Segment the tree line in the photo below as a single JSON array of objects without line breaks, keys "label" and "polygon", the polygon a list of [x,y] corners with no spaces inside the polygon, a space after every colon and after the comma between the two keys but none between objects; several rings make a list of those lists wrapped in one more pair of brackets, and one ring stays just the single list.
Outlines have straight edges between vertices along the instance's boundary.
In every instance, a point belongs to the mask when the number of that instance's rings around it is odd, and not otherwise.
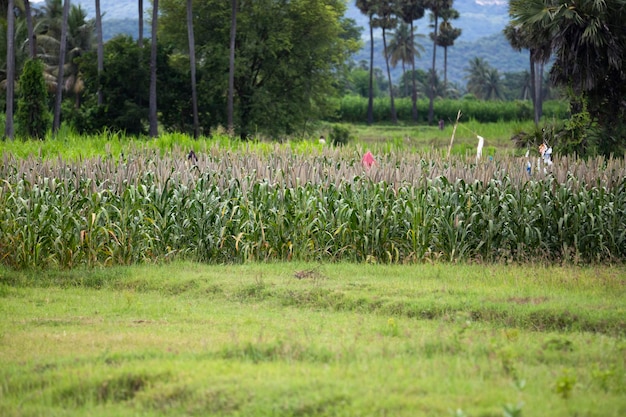
[{"label": "tree line", "polygon": [[[33,93],[27,92],[24,67],[41,65],[42,84],[35,79],[31,86],[44,86],[44,98],[54,114],[53,133],[58,130],[57,117],[83,133],[118,130],[131,134],[156,136],[159,131],[176,131],[199,135],[221,127],[244,138],[260,133],[274,136],[301,133],[314,123],[335,112],[339,89],[337,80],[345,70],[345,62],[359,47],[359,31],[354,22],[344,17],[345,3],[341,0],[233,0],[229,2],[214,0],[199,2],[172,0],[152,0],[151,39],[143,40],[143,2],[138,2],[140,27],[137,39],[121,35],[103,43],[101,37],[101,17],[98,4],[95,20],[88,20],[79,6],[70,5],[70,0],[47,0],[42,8],[30,8],[28,0],[16,0],[5,6],[6,40],[6,67],[15,69],[13,73],[5,72],[5,85],[17,87],[17,100],[9,90],[5,95],[6,121],[5,137],[13,138],[11,105],[25,98],[32,103]],[[31,121],[16,118],[20,136],[42,137],[46,133],[35,132]],[[44,127],[51,118],[40,106],[30,108],[29,114],[38,116]],[[35,24],[31,33],[21,29],[28,16]],[[54,37],[55,42],[45,45],[42,39]],[[31,43],[35,52],[29,55],[25,48]]]},{"label": "tree line", "polygon": [[[274,136],[298,134],[337,111],[337,97],[346,92],[346,83],[355,83],[355,68],[350,66],[350,58],[361,46],[361,31],[351,19],[344,18],[345,4],[342,0],[233,0],[229,1],[152,0],[151,39],[143,39],[143,0],[138,0],[139,31],[137,37],[117,36],[104,44],[99,0],[95,0],[96,19],[88,19],[83,11],[68,0],[46,0],[42,7],[31,7],[29,0],[4,0],[2,20],[6,61],[0,69],[5,89],[5,138],[14,137],[13,111],[20,136],[43,137],[51,122],[53,134],[63,121],[84,133],[115,129],[131,134],[157,136],[159,130],[185,132],[197,136],[221,127],[244,138],[260,133]],[[550,61],[549,82],[563,91],[569,102],[572,117],[549,129],[552,137],[542,139],[562,144],[562,149],[580,154],[624,153],[626,90],[624,65],[626,0],[583,0],[573,3],[560,0],[509,0],[511,22],[504,32],[513,49],[529,51],[528,97],[533,101],[535,122],[539,125],[545,88],[544,67]],[[359,63],[361,70],[367,69],[368,122],[372,122],[371,113],[375,76],[381,84],[386,77],[390,99],[391,120],[395,120],[394,92],[412,97],[413,117],[417,121],[417,85],[421,83],[429,100],[428,121],[433,123],[433,101],[448,89],[445,52],[462,32],[452,24],[458,16],[451,0],[355,0],[359,9],[368,17],[370,38],[370,65]],[[480,98],[498,98],[500,75],[479,58],[468,61],[467,91]],[[428,73],[415,70],[414,57],[425,50],[416,43],[415,23],[428,14],[431,29],[432,67]],[[373,66],[373,28],[382,29],[386,75]],[[392,84],[388,66],[403,65],[403,75],[398,86]],[[443,82],[436,71],[436,47],[444,48]]]}]

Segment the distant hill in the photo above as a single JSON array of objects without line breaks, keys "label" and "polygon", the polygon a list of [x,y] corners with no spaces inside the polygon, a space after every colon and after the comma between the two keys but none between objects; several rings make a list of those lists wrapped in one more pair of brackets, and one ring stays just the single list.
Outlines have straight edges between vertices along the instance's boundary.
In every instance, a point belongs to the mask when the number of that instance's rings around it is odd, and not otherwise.
[{"label": "distant hill", "polygon": [[[528,54],[516,52],[511,48],[501,32],[508,22],[508,0],[456,0],[454,6],[460,13],[460,18],[454,22],[454,26],[462,29],[462,35],[448,51],[448,80],[465,86],[464,69],[468,64],[469,60],[477,56],[483,58],[502,73],[524,71],[528,66]],[[138,24],[138,7],[136,3],[125,0],[101,0],[101,8],[103,15],[103,36],[105,41],[118,34],[126,34],[137,38]],[[367,17],[361,13],[355,5],[355,0],[347,0],[347,7],[346,17],[353,19],[363,28],[364,48],[354,56],[354,61],[369,60],[369,42]],[[427,36],[420,41],[425,48],[422,58],[416,62],[417,67],[425,70],[430,68],[432,59],[432,45],[427,35],[432,29],[428,27],[428,16],[416,22],[418,32]],[[382,52],[382,40],[378,31],[375,41],[375,67],[384,69],[385,65]],[[91,19],[95,14],[95,6],[93,0],[73,0],[73,4],[80,5]],[[144,1],[144,36],[150,37],[150,16],[151,2]],[[439,72],[443,73],[443,50],[438,47],[437,68]],[[401,76],[401,68],[399,67],[392,72],[394,80]]]},{"label": "distant hill", "polygon": [[[511,48],[503,34],[503,30],[509,21],[508,10],[508,2],[504,0],[455,0],[454,7],[460,12],[460,18],[453,22],[453,26],[463,29],[462,33],[453,47],[448,48],[448,80],[462,86],[466,84],[464,69],[468,66],[468,62],[475,57],[482,57],[501,73],[508,72],[518,72],[528,69],[529,59],[527,52],[516,52]],[[418,33],[425,36],[418,40],[425,48],[421,58],[416,61],[416,67],[425,70],[431,69],[432,63],[432,43],[428,35],[433,29],[428,26],[429,20],[427,16],[415,23]],[[364,48],[354,56],[356,62],[363,60],[369,61],[369,43],[368,20],[355,5],[356,1],[349,1],[346,16],[356,21],[363,29]],[[374,66],[383,69],[385,68],[383,53],[382,36],[380,31],[376,31],[374,45],[375,49]],[[438,47],[436,60],[438,73],[443,77],[443,49]],[[397,80],[401,75],[401,69],[399,65],[392,73],[392,79]]]},{"label": "distant hill", "polygon": [[[460,18],[454,21],[453,26],[457,27],[462,29],[462,34],[459,40],[469,42],[476,41],[483,37],[492,35],[496,33],[501,33],[509,20],[508,13],[508,2],[501,0],[456,0],[453,7],[458,10],[460,14]],[[346,16],[356,21],[359,26],[363,27],[364,31],[363,34],[368,36],[368,20],[366,16],[362,14],[356,6],[356,0],[348,0],[347,4],[348,8]],[[428,34],[432,29],[428,27],[429,23],[428,15],[422,19],[414,23],[417,25],[417,32],[424,34]]]}]

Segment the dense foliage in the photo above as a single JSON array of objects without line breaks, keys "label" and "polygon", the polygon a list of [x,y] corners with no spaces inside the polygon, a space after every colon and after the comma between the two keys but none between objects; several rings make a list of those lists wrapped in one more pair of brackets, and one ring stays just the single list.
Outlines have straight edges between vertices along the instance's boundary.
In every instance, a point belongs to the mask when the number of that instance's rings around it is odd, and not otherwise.
[{"label": "dense foliage", "polygon": [[[468,98],[457,100],[447,99],[435,100],[434,105],[434,112],[437,120],[442,119],[447,123],[455,121],[459,109],[465,120],[469,119],[484,123],[528,120],[532,118],[532,104],[528,101],[481,101],[469,96]],[[367,98],[355,96],[345,96],[340,100],[339,111],[337,115],[337,120],[354,123],[362,122],[366,119],[367,107]],[[568,117],[568,107],[566,103],[561,101],[552,101],[544,104],[544,116],[549,119],[562,119]],[[383,122],[389,120],[389,98],[375,98],[374,103],[374,121]],[[412,122],[411,105],[410,98],[395,99],[395,105],[399,121]],[[417,100],[418,122],[423,123],[427,121],[428,104],[427,100]]]},{"label": "dense foliage", "polygon": [[527,45],[537,48],[548,48],[554,56],[554,63],[550,72],[550,79],[557,85],[566,87],[575,119],[561,129],[553,140],[570,145],[573,151],[581,155],[603,154],[608,155],[613,153],[623,155],[625,147],[626,131],[625,119],[626,115],[626,62],[623,58],[626,52],[626,27],[623,23],[626,18],[626,0],[599,1],[595,0],[583,0],[575,2],[563,0],[512,0],[509,5],[513,24],[518,25],[529,35]]},{"label": "dense foliage", "polygon": [[72,163],[66,161],[16,160],[5,154],[0,174],[0,261],[15,268],[34,267],[125,264],[183,258],[214,263],[259,260],[302,260],[390,262],[422,262],[426,260],[475,261],[623,262],[626,258],[626,179],[624,161],[608,160],[579,161],[563,159],[550,173],[534,167],[530,178],[523,162],[515,158],[478,164],[462,160],[427,159],[418,155],[390,154],[381,158],[369,172],[360,167],[359,156],[348,150],[330,150],[305,156],[276,148],[270,155],[226,152],[215,147],[195,165],[190,165],[181,151],[166,155],[135,153],[118,160],[101,158]]},{"label": "dense foliage", "polygon": [[[336,77],[341,71],[350,54],[358,49],[358,33],[343,16],[346,4],[342,1],[300,0],[292,1],[261,0],[257,1],[240,1],[237,13],[235,87],[235,124],[240,135],[246,137],[260,130],[272,134],[302,132],[307,124],[333,112],[331,97],[337,93]],[[227,126],[225,113],[228,82],[228,52],[231,8],[229,2],[213,0],[194,4],[194,30],[199,84],[204,85],[211,100],[208,117],[212,126]],[[188,52],[187,26],[180,23],[186,20],[183,1],[163,0],[161,4],[161,17],[159,23],[159,40],[186,59]]]},{"label": "dense foliage", "polygon": [[47,132],[50,126],[51,119],[51,115],[48,109],[48,97],[46,85],[43,74],[44,65],[42,61],[36,59],[30,60],[25,63],[19,86],[16,117],[17,127],[17,134],[22,137],[29,138],[44,139]]}]

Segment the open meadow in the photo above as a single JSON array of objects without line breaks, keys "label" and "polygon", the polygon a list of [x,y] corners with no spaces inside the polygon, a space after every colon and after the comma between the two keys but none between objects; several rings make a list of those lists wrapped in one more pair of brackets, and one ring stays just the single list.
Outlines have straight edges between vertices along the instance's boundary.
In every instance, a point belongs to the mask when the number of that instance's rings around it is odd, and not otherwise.
[{"label": "open meadow", "polygon": [[[281,416],[624,416],[626,412],[626,169],[625,159],[557,157],[551,166],[540,161],[534,149],[528,158],[499,146],[478,159],[466,135],[448,157],[444,132],[380,132],[372,127],[358,136],[393,135],[392,139],[356,141],[340,148],[318,143],[317,138],[280,143],[233,141],[222,135],[195,141],[183,135],[164,135],[154,140],[137,140],[114,134],[83,138],[67,134],[41,142],[0,142],[0,416],[156,416],[160,415]],[[361,160],[366,150],[373,150],[375,163],[369,168]],[[495,129],[503,127],[469,125],[466,131]]]},{"label": "open meadow", "polygon": [[157,416],[161,415],[282,416],[623,416],[626,412],[626,272],[623,267],[568,267],[426,264],[397,266],[355,264],[287,263],[220,265],[175,262],[170,264],[70,270],[26,271],[0,270],[0,414],[4,416]]}]

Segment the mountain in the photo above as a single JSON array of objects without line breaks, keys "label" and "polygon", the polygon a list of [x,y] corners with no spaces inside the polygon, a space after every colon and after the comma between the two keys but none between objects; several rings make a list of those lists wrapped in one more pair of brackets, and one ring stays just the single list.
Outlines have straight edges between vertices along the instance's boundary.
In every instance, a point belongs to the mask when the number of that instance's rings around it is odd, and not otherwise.
[{"label": "mountain", "polygon": [[[448,49],[448,80],[464,86],[464,69],[473,57],[482,57],[501,72],[516,72],[526,70],[528,66],[528,54],[516,52],[511,48],[501,32],[508,22],[508,0],[457,0],[454,4],[461,17],[453,22],[454,26],[462,29],[462,33],[453,47]],[[137,21],[138,7],[136,3],[125,0],[101,0],[101,8],[103,15],[103,36],[106,41],[116,35],[122,33],[136,37],[138,28]],[[369,41],[368,20],[355,5],[356,0],[346,0],[347,10],[345,16],[356,21],[357,25],[363,28],[362,35],[364,47],[354,57],[354,61],[369,60]],[[432,44],[427,34],[432,30],[428,26],[429,21],[427,15],[416,23],[418,32],[426,36],[420,40],[425,49],[421,57],[416,63],[417,68],[428,70],[431,66],[432,58]],[[375,66],[384,70],[385,66],[382,51],[382,41],[380,31],[375,34]],[[93,0],[73,0],[73,4],[80,5],[90,18],[95,17],[95,5]],[[151,10],[151,3],[144,0],[144,24],[145,36],[149,37]],[[443,48],[437,48],[437,71],[443,73]],[[401,70],[399,66],[391,73],[395,81],[401,76]]]},{"label": "mountain", "polygon": [[[453,4],[460,14],[460,18],[452,22],[453,26],[462,29],[462,34],[455,42],[453,47],[448,48],[448,80],[462,86],[466,84],[464,69],[468,66],[468,62],[475,57],[482,57],[493,67],[497,68],[500,73],[509,72],[519,72],[528,69],[529,63],[528,52],[517,52],[512,49],[503,34],[503,30],[509,22],[508,9],[508,1],[502,0],[458,0]],[[357,25],[363,28],[362,36],[364,47],[353,57],[356,62],[366,60],[369,64],[369,53],[370,43],[367,17],[360,12],[354,0],[347,3],[348,9],[345,16],[356,21]],[[416,68],[427,70],[432,67],[432,42],[428,34],[433,30],[428,25],[430,19],[426,16],[414,23],[417,27],[416,32],[424,36],[417,40],[424,48],[421,58],[416,60]],[[374,67],[385,69],[385,63],[383,54],[382,35],[379,29],[375,32],[374,49]],[[443,48],[437,48],[436,64],[438,73],[443,77]],[[392,79],[397,80],[401,75],[401,67],[392,70]]]},{"label": "mountain", "polygon": [[[476,41],[483,37],[502,32],[509,20],[508,13],[508,2],[500,0],[457,0],[454,4],[454,8],[458,10],[461,17],[453,22],[453,26],[457,27],[462,29],[462,34],[459,40],[469,42]],[[356,6],[356,0],[348,0],[346,16],[356,21],[358,26],[363,27],[363,36],[369,37],[368,33],[368,19]],[[427,15],[422,19],[414,23],[417,25],[417,32],[427,35],[432,30],[428,26],[430,22]]]}]

